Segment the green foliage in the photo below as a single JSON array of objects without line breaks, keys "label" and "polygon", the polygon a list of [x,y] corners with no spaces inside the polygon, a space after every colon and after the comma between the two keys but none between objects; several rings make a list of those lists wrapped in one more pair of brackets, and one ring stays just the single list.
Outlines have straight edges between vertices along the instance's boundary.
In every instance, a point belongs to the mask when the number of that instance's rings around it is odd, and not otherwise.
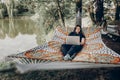
[{"label": "green foliage", "polygon": [[[52,28],[57,25],[60,25],[60,21],[59,23],[60,19],[59,10],[56,0],[46,1],[38,0],[37,5],[41,5],[37,7],[36,6],[36,11],[35,12],[41,16],[39,20],[41,22],[42,19],[43,21],[43,23],[42,23],[44,27],[47,31],[45,32],[49,32],[51,29]],[[64,2],[62,1],[59,2],[61,11],[62,13],[62,17],[65,19],[69,20],[75,18],[75,3],[72,1],[68,1],[68,2],[65,0]]]},{"label": "green foliage", "polygon": [[[112,21],[115,16],[115,10],[114,6],[117,6],[115,4],[117,3],[115,1],[117,0],[104,0],[104,18],[108,20],[108,21]],[[88,8],[89,6],[87,5],[93,5],[93,0],[89,0],[88,2],[88,0],[84,0],[83,2],[82,0],[83,7],[82,5],[83,9],[82,11],[83,15],[84,16],[88,15]]]}]

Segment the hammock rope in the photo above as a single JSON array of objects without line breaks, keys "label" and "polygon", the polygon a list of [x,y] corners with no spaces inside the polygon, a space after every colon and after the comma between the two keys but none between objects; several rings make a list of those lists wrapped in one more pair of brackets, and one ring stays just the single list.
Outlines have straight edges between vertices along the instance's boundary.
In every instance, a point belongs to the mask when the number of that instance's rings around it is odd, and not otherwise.
[{"label": "hammock rope", "polygon": [[[60,50],[61,44],[63,44],[65,40],[64,39],[68,34],[68,32],[66,31],[70,31],[72,30],[71,28],[66,30],[66,29],[63,28],[63,29],[59,27],[57,27],[54,32],[54,35],[51,41],[48,42],[43,45],[38,46],[32,49],[28,50],[27,51],[12,55],[7,56],[10,58],[11,58],[18,63],[25,64],[36,63],[34,64],[38,63],[53,62],[57,61],[61,62],[65,62],[64,61],[62,58],[63,56],[61,51]],[[99,28],[90,27],[86,29],[83,28],[84,34],[85,32],[86,39],[86,43],[84,47],[81,52],[79,52],[76,56],[71,62],[86,62],[103,63],[115,63],[119,64],[120,62],[120,55],[115,52],[106,46],[103,42],[101,38],[101,33]]]}]

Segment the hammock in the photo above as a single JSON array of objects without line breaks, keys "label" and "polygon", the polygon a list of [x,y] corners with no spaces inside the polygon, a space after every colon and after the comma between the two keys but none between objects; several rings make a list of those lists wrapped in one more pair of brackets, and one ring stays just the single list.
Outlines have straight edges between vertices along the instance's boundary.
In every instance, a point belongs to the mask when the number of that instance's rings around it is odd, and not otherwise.
[{"label": "hammock", "polygon": [[[78,53],[75,58],[71,61],[68,62],[83,62],[98,63],[102,63],[119,64],[120,62],[120,55],[115,52],[107,47],[106,46],[103,42],[101,38],[101,33],[99,28],[89,27],[86,29],[87,28],[83,28],[83,32],[85,33],[86,39],[86,43],[81,52]],[[54,35],[51,41],[48,42],[43,45],[38,46],[34,48],[17,54],[7,56],[10,58],[14,58],[12,59],[18,63],[27,64],[34,63],[38,63],[53,62],[57,62],[55,61],[62,62],[67,62],[62,59],[63,56],[61,51],[60,50],[61,44],[65,43],[64,42],[64,40],[65,39],[61,38],[67,36],[68,32],[63,28],[64,29],[57,27],[54,32]],[[68,31],[72,31],[70,30],[68,29]]]}]

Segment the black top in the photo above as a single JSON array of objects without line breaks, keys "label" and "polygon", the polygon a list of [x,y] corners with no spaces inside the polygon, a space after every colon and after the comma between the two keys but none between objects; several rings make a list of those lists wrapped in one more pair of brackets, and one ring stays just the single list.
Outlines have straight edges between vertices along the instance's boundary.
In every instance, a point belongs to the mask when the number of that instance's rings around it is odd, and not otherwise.
[{"label": "black top", "polygon": [[85,37],[82,33],[78,34],[74,32],[72,32],[68,34],[70,35],[68,36],[79,36],[80,38],[80,43],[83,37],[84,39]]}]

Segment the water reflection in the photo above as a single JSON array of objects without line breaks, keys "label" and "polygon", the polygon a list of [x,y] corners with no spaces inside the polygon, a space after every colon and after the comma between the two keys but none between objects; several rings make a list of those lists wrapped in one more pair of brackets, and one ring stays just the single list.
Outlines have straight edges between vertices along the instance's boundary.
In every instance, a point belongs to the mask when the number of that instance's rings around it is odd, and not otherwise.
[{"label": "water reflection", "polygon": [[24,34],[34,34],[34,30],[37,29],[35,27],[35,23],[34,22],[30,20],[26,20],[12,19],[8,19],[4,20],[0,20],[0,32],[3,34],[0,34],[0,39],[4,39],[6,34],[8,36],[11,38],[15,38],[19,33]]},{"label": "water reflection", "polygon": [[5,20],[0,20],[0,55],[4,55],[16,53],[26,50],[33,48],[37,46],[45,43],[46,41],[46,37],[47,35],[45,30],[43,26],[38,24],[38,23],[33,22],[32,20],[26,19],[3,19]]}]

